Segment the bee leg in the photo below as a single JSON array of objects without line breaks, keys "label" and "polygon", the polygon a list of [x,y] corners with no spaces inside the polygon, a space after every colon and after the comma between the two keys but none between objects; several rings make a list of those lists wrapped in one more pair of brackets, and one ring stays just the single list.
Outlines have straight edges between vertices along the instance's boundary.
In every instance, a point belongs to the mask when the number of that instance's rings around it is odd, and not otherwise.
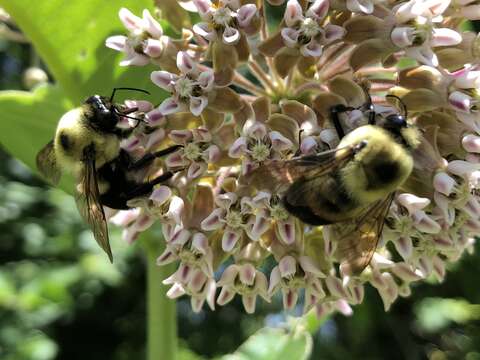
[{"label": "bee leg", "polygon": [[167,172],[163,174],[146,183],[140,184],[125,194],[125,201],[127,201],[137,197],[143,196],[148,194],[152,192],[154,186],[158,184],[166,181],[170,179],[174,174],[173,172]]},{"label": "bee leg", "polygon": [[352,107],[348,107],[342,104],[338,104],[330,108],[330,116],[337,133],[337,134],[340,140],[341,139],[345,136],[345,131],[344,131],[340,121],[339,114],[342,113],[354,110],[356,109]]},{"label": "bee leg", "polygon": [[302,139],[302,132],[304,132],[304,129],[300,129],[298,133],[298,148],[295,154],[294,155],[295,157],[300,155],[301,153],[301,148],[300,150]]},{"label": "bee leg", "polygon": [[150,164],[153,160],[157,158],[174,152],[180,148],[184,146],[181,145],[175,145],[156,152],[146,154],[142,158],[130,164],[129,163],[128,170],[132,170],[139,169]]}]

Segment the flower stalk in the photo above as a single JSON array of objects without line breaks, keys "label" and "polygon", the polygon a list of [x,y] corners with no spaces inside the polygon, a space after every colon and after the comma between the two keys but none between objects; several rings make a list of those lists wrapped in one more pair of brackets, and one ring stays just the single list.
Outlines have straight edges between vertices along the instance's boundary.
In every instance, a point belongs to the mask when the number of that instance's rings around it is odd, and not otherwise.
[{"label": "flower stalk", "polygon": [[146,316],[147,324],[147,347],[146,352],[148,360],[168,359],[175,360],[177,357],[177,348],[178,347],[177,330],[176,301],[168,298],[166,294],[169,288],[161,283],[175,268],[171,265],[160,267],[156,265],[156,259],[163,248],[161,237],[155,236],[154,232],[151,230],[143,233],[141,241],[143,246],[146,257],[147,289],[146,298],[146,306],[147,312]]}]

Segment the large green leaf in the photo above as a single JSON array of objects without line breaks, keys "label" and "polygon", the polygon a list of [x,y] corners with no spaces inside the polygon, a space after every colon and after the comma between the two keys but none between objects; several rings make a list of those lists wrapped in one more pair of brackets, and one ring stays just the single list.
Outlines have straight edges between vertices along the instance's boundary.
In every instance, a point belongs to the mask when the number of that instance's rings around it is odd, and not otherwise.
[{"label": "large green leaf", "polygon": [[304,329],[304,330],[297,329],[291,332],[286,330],[273,328],[263,328],[253,335],[234,353],[230,355],[223,356],[220,360],[264,360],[293,359],[298,360],[307,359],[312,349],[312,339],[310,333]]},{"label": "large green leaf", "polygon": [[[0,91],[0,109],[2,109],[2,117],[0,121],[0,143],[5,149],[32,169],[36,170],[35,161],[36,154],[45,144],[53,138],[56,125],[60,116],[70,108],[71,104],[64,94],[57,86],[46,85],[36,89],[34,92],[16,91]],[[62,188],[66,189],[71,180],[62,181]]]},{"label": "large green leaf", "polygon": [[133,67],[124,68],[117,66],[123,54],[104,47],[105,39],[109,36],[127,33],[118,17],[118,11],[120,7],[126,7],[139,16],[144,8],[152,8],[152,0],[128,0],[116,1],[94,0],[69,1],[59,0],[38,1],[24,0],[0,0],[0,4],[14,19],[23,32],[31,41],[55,78],[67,95],[76,105],[91,94],[109,94],[114,86],[127,86],[142,87],[155,92],[160,96],[160,90],[150,83],[149,74],[153,66],[137,68]]},{"label": "large green leaf", "polygon": [[50,86],[42,86],[33,92],[17,91],[0,91],[0,109],[2,109],[2,117],[0,121],[0,135],[1,143],[9,152],[13,154],[31,168],[35,168],[35,156],[38,151],[42,147],[53,138],[55,126],[62,114],[71,106],[63,93],[58,87]]}]

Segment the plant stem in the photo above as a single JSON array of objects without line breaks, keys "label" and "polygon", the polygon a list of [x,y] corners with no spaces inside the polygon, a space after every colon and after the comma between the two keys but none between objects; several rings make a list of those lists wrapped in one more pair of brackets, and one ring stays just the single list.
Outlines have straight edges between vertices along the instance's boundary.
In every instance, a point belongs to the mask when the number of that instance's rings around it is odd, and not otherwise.
[{"label": "plant stem", "polygon": [[162,359],[175,360],[177,352],[177,332],[176,305],[175,301],[168,299],[166,293],[168,288],[161,283],[175,270],[171,265],[163,266],[156,265],[156,259],[161,253],[164,247],[161,243],[163,238],[150,230],[143,234],[143,243],[146,255],[147,287],[147,353],[146,360],[158,360]]}]

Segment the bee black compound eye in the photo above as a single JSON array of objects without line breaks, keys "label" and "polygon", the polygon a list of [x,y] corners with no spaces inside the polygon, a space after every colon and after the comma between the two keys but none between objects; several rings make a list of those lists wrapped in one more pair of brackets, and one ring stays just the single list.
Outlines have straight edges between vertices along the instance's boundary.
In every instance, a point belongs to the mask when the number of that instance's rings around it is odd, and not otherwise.
[{"label": "bee black compound eye", "polygon": [[407,127],[407,122],[405,117],[401,115],[397,114],[391,114],[393,115],[388,115],[386,118],[386,122],[385,127],[392,128],[403,128]]},{"label": "bee black compound eye", "polygon": [[66,134],[65,133],[61,133],[59,139],[60,139],[60,143],[63,149],[67,151],[71,148],[72,145],[70,137]]}]

